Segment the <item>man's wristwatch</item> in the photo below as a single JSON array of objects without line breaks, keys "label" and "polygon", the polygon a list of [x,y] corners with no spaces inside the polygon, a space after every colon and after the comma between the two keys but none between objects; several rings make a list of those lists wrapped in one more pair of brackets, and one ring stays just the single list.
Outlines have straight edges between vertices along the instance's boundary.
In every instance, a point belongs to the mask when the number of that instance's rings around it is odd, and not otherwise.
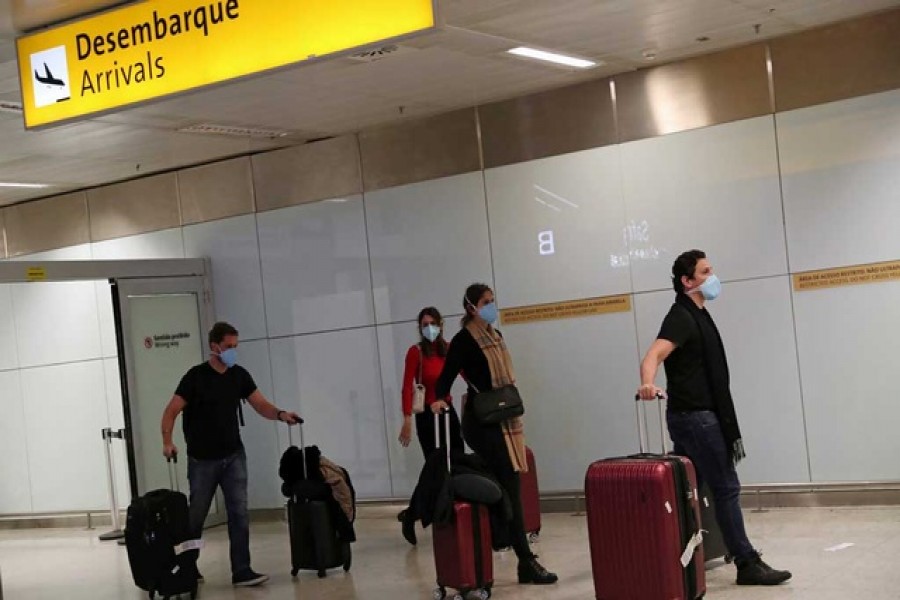
[{"label": "man's wristwatch", "polygon": [[277,421],[281,421],[282,420],[281,417],[282,414],[286,414],[284,410],[278,410],[277,414],[276,415],[276,419]]}]

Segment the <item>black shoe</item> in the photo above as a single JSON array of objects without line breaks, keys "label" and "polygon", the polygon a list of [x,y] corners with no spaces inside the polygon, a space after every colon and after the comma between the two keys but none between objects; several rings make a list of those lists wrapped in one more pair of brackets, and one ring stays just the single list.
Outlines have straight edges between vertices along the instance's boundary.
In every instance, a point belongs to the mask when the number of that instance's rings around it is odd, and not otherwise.
[{"label": "black shoe", "polygon": [[402,534],[406,541],[415,547],[417,544],[417,539],[415,531],[415,527],[416,519],[412,518],[411,514],[404,510],[404,518],[402,521]]},{"label": "black shoe", "polygon": [[268,581],[270,576],[257,573],[251,570],[249,570],[244,573],[233,576],[232,580],[234,587],[252,587],[260,585]]},{"label": "black shoe", "polygon": [[533,556],[525,560],[520,560],[518,564],[518,582],[521,584],[527,584],[544,585],[553,584],[558,581],[558,576],[554,573],[547,571],[537,560],[537,556]]},{"label": "black shoe", "polygon": [[737,585],[756,586],[774,586],[785,582],[791,578],[792,574],[788,571],[782,571],[773,569],[761,559],[760,555],[756,554],[748,559],[741,560],[737,560],[736,563],[738,569],[736,581]]},{"label": "black shoe", "polygon": [[198,571],[196,571],[196,577],[198,584],[202,584],[206,582],[202,574]]},{"label": "black shoe", "polygon": [[397,516],[397,521],[402,523],[405,520],[408,513],[408,509],[403,509],[405,510],[400,511]]}]

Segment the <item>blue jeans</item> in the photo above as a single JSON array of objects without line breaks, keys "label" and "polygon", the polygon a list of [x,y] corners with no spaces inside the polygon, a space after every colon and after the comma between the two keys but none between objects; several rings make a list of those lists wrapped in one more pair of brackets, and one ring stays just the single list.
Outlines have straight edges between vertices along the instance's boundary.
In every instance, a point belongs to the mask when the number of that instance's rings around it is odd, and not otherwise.
[{"label": "blue jeans", "polygon": [[675,445],[674,454],[689,457],[696,469],[699,489],[703,481],[707,482],[715,502],[716,518],[729,552],[735,559],[742,560],[753,556],[754,550],[747,537],[740,502],[741,486],[734,465],[729,458],[725,442],[717,416],[713,411],[691,411],[685,412],[667,411],[668,428]]},{"label": "blue jeans", "polygon": [[193,539],[199,539],[217,487],[221,485],[226,505],[232,574],[241,575],[250,570],[249,528],[247,463],[245,451],[242,447],[238,452],[224,459],[204,460],[189,458],[188,477],[190,488],[190,502],[189,508],[191,532]]}]

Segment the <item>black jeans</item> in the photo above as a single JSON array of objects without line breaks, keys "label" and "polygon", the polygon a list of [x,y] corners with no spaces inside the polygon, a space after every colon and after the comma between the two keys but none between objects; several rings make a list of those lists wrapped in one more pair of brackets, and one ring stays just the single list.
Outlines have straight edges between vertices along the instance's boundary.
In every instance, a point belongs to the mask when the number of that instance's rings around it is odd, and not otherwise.
[{"label": "black jeans", "polygon": [[728,455],[726,445],[717,416],[711,411],[692,411],[686,412],[668,411],[667,420],[669,431],[675,445],[674,454],[690,458],[696,468],[699,489],[704,481],[708,483],[715,501],[716,519],[730,554],[739,560],[753,556],[754,550],[746,534],[740,503],[741,486],[734,466]]},{"label": "black jeans", "polygon": [[[417,437],[426,460],[436,451],[435,441],[435,417],[430,407],[426,407],[425,411],[415,415]],[[457,413],[453,406],[449,405],[448,417],[450,418],[450,438],[451,450],[463,449],[463,439],[461,433],[460,421]],[[443,419],[438,419],[439,425],[441,429],[440,434],[441,447],[446,449],[446,444]]]},{"label": "black jeans", "polygon": [[[417,437],[426,460],[438,449],[435,445],[435,416],[430,407],[426,407],[425,411],[415,415]],[[450,404],[448,414],[450,421],[450,442],[452,450],[462,450],[464,446],[459,418],[453,406]],[[416,494],[415,489],[405,512],[406,518],[414,520],[418,518],[415,510],[416,502]],[[446,448],[446,443],[443,420],[438,418],[440,429],[440,448]]]},{"label": "black jeans", "polygon": [[465,440],[475,453],[487,463],[493,474],[506,492],[512,507],[512,519],[509,528],[513,549],[520,560],[526,560],[533,556],[525,533],[520,487],[520,476],[514,470],[500,425],[483,425],[476,420],[472,411],[465,411],[462,427]]}]

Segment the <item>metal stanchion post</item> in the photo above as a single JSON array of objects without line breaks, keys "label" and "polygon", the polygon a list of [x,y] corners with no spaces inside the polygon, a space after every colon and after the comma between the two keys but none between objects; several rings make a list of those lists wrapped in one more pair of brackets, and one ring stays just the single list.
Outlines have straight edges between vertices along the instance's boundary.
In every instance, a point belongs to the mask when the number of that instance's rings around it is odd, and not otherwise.
[{"label": "metal stanchion post", "polygon": [[112,439],[124,439],[124,430],[120,429],[115,431],[110,428],[103,428],[101,432],[105,447],[108,477],[108,486],[110,502],[110,512],[113,530],[109,532],[100,535],[99,539],[103,541],[115,540],[124,538],[124,533],[121,527],[115,481],[114,461],[112,451]]}]

